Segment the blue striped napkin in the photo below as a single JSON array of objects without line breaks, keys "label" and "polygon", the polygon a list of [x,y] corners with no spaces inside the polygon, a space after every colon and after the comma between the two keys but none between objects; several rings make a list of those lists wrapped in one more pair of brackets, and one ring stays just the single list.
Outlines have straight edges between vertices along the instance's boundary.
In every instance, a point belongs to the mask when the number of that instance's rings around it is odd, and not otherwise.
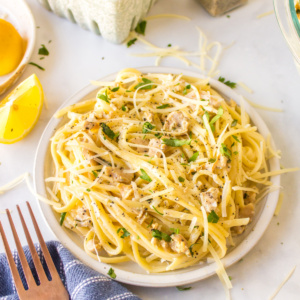
[{"label": "blue striped napkin", "polygon": [[[62,281],[67,289],[72,300],[124,300],[141,300],[139,298],[130,292],[120,284],[113,280],[93,270],[86,266],[78,260],[60,243],[56,241],[51,241],[46,243]],[[8,264],[5,254],[0,254],[0,300],[14,300],[19,299],[14,285]],[[22,279],[24,285],[26,286],[25,278],[22,269],[21,264],[16,251],[14,251],[13,256]],[[37,275],[33,267],[33,263],[31,257],[30,252],[28,247],[24,247],[24,251],[35,278],[37,279]],[[40,246],[36,244],[36,248],[47,274],[47,270]],[[47,275],[49,279],[49,273]]]}]

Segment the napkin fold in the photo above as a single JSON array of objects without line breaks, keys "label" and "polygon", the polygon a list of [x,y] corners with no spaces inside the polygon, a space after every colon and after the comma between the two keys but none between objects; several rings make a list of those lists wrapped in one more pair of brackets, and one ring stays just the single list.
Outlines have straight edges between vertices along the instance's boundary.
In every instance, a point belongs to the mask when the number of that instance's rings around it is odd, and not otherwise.
[{"label": "napkin fold", "polygon": [[[78,260],[60,243],[56,241],[51,241],[46,243],[57,270],[63,283],[67,289],[71,299],[78,300],[133,300],[140,300],[140,299],[117,282],[91,269]],[[19,299],[11,274],[5,253],[0,254],[0,300],[14,300]],[[27,246],[23,248],[29,265],[36,280],[38,280],[34,267],[29,248]],[[23,283],[27,288],[25,279],[19,258],[16,251],[13,251],[13,256],[22,279]],[[47,269],[46,264],[41,251],[40,245],[35,245],[38,254],[49,279],[49,273]]]}]

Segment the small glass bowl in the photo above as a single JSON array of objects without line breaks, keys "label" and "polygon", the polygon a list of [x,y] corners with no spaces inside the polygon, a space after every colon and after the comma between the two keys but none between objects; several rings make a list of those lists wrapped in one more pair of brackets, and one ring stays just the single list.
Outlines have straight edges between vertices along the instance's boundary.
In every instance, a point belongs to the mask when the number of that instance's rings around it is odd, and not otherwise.
[{"label": "small glass bowl", "polygon": [[296,66],[300,75],[300,24],[296,13],[294,0],[274,0],[274,8],[276,16],[279,26],[286,41],[293,55]]}]

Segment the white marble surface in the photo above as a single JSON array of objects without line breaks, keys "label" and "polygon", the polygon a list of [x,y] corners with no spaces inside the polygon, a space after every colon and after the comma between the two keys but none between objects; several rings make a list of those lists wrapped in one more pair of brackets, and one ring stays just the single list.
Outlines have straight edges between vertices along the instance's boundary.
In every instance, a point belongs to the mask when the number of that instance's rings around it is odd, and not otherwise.
[{"label": "white marble surface", "polygon": [[[277,145],[283,151],[282,166],[300,166],[299,112],[300,108],[299,86],[300,80],[289,51],[279,30],[274,14],[261,19],[255,18],[260,14],[272,10],[272,2],[264,0],[250,0],[247,5],[230,13],[230,17],[211,18],[195,0],[160,0],[149,14],[168,13],[178,13],[191,17],[191,22],[173,19],[149,21],[146,34],[147,39],[161,46],[180,45],[187,50],[196,50],[198,41],[195,25],[199,25],[211,40],[218,40],[224,45],[229,45],[234,42],[233,46],[223,52],[220,64],[221,75],[233,81],[243,81],[253,89],[254,93],[250,95],[241,89],[240,92],[252,100],[262,104],[285,109],[283,113],[277,113],[258,110],[271,130]],[[30,65],[22,76],[22,80],[35,71],[41,81],[49,103],[49,110],[43,109],[40,119],[34,129],[28,137],[13,145],[0,145],[0,186],[25,172],[32,172],[35,152],[40,137],[51,116],[65,99],[92,80],[127,67],[149,66],[154,64],[154,58],[134,58],[128,54],[135,52],[145,52],[145,48],[138,43],[129,49],[124,45],[114,45],[91,33],[52,14],[44,9],[34,0],[27,1],[35,17],[37,26],[37,41],[32,61],[40,64],[47,70],[43,72]],[[284,202],[279,216],[274,218],[262,239],[252,251],[240,262],[228,269],[228,273],[232,278],[233,286],[232,299],[268,299],[283,279],[294,266],[298,266],[294,274],[275,299],[300,299],[300,250],[299,220],[300,208],[299,201],[300,173],[282,175],[282,185],[284,189]],[[143,299],[211,299],[225,299],[224,292],[218,277],[214,277],[190,285],[192,289],[181,293],[174,288],[147,288],[127,286]],[[48,240],[54,238],[37,212],[37,206],[33,197],[27,189],[25,183],[0,197],[0,210],[10,208],[19,229],[21,229],[15,205],[20,204],[25,211],[24,201],[30,201],[35,211],[44,236]],[[178,67],[184,69],[189,68],[180,61],[170,58],[162,61],[163,66]],[[49,57],[40,61],[37,54],[40,44],[45,44],[50,52]],[[0,220],[6,228],[7,222],[5,214],[0,214]],[[0,251],[4,251],[1,243]],[[25,244],[24,236],[21,241]],[[14,246],[10,236],[12,248]]]}]

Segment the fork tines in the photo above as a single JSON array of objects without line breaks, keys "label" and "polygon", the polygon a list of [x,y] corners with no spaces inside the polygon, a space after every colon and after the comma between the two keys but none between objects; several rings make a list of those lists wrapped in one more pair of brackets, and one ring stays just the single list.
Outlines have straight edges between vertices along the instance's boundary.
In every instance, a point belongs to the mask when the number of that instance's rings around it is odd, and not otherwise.
[{"label": "fork tines", "polygon": [[43,254],[44,258],[52,279],[49,282],[36,250],[19,206],[17,204],[17,208],[25,234],[32,258],[40,283],[41,284],[37,285],[25,255],[17,233],[9,210],[7,208],[6,211],[17,249],[28,288],[27,291],[24,287],[17,268],[1,223],[0,224],[0,231],[10,269],[15,283],[16,289],[21,300],[48,299],[69,299],[68,294],[60,278],[39,228],[30,205],[28,202],[26,202]]}]

